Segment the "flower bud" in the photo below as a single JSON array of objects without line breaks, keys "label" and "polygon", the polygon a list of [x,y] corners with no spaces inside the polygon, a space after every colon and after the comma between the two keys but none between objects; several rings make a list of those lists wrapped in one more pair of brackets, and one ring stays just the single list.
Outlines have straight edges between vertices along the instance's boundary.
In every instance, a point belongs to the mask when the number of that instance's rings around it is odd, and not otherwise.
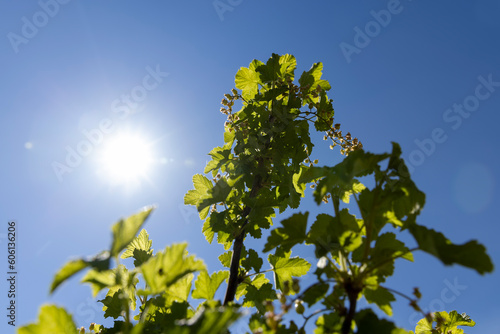
[{"label": "flower bud", "polygon": [[296,300],[295,303],[295,311],[299,314],[303,314],[305,312],[305,308],[303,304],[302,300]]}]

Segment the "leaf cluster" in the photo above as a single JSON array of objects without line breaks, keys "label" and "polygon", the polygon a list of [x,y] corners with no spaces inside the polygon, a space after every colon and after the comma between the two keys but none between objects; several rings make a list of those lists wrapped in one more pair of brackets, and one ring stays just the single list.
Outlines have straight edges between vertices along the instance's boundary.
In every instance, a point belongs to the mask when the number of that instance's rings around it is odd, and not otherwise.
[{"label": "leaf cluster", "polygon": [[[295,81],[296,60],[292,55],[273,55],[266,63],[256,60],[238,71],[235,78],[235,89],[223,96],[221,112],[227,116],[224,128],[224,144],[213,149],[203,174],[193,175],[193,188],[184,197],[185,204],[195,206],[203,222],[202,232],[209,243],[216,239],[226,250],[218,257],[224,270],[209,273],[203,261],[188,253],[186,244],[175,244],[156,252],[143,225],[154,208],[149,207],[113,225],[111,247],[95,256],[71,260],[56,273],[50,291],[54,292],[62,283],[81,271],[87,270],[81,281],[90,285],[94,296],[105,290],[105,297],[100,300],[105,317],[115,320],[111,328],[93,324],[88,329],[96,333],[227,333],[228,329],[242,314],[242,307],[255,311],[248,320],[251,333],[304,333],[309,320],[315,322],[315,333],[391,333],[464,333],[458,326],[475,326],[467,315],[444,311],[431,314],[424,313],[418,305],[422,293],[415,287],[411,295],[391,289],[386,283],[400,260],[413,261],[415,252],[422,251],[448,265],[458,264],[484,274],[493,271],[493,266],[484,246],[474,240],[463,244],[454,244],[441,233],[418,223],[417,219],[425,204],[425,195],[412,181],[397,143],[393,143],[391,152],[379,154],[364,151],[360,141],[348,132],[344,135],[334,120],[333,100],[326,95],[332,86],[322,77],[322,63],[316,63]],[[60,332],[69,333],[86,331],[76,327],[70,315],[63,309],[53,305],[41,307],[38,322],[20,328],[18,333]],[[371,308],[359,309],[357,303],[361,297],[391,317],[396,296],[407,299],[409,306],[423,314],[414,332],[398,328],[389,320],[379,318]],[[318,160],[313,158],[313,146],[310,125],[346,157],[335,166],[319,166]],[[318,205],[326,206],[326,212],[310,217],[310,212],[296,212],[275,225],[276,215],[299,208],[307,186],[314,188],[312,196]],[[313,248],[316,259],[314,264],[291,254],[300,244]],[[247,237],[259,239],[267,228],[271,230],[262,250],[249,248],[244,243]],[[311,271],[313,283],[301,288],[299,279]],[[225,301],[216,300],[217,291],[226,283]],[[415,242],[408,245],[402,233],[410,234]],[[133,259],[133,266],[128,267],[119,261]],[[295,311],[296,317],[287,322],[287,314]]]}]

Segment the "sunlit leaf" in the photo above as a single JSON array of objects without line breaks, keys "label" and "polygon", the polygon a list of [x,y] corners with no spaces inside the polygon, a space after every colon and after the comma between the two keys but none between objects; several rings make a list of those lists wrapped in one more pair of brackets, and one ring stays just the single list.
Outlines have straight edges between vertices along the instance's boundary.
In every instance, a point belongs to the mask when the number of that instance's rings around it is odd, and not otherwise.
[{"label": "sunlit leaf", "polygon": [[66,312],[63,308],[53,305],[45,305],[40,308],[37,323],[31,324],[21,327],[17,331],[18,334],[63,334],[76,334],[77,332],[76,326],[71,315]]},{"label": "sunlit leaf", "polygon": [[110,253],[111,257],[117,256],[130,242],[132,242],[147,218],[148,218],[154,208],[155,207],[149,206],[150,207],[145,207],[142,211],[127,218],[121,220],[112,226],[113,238]]}]

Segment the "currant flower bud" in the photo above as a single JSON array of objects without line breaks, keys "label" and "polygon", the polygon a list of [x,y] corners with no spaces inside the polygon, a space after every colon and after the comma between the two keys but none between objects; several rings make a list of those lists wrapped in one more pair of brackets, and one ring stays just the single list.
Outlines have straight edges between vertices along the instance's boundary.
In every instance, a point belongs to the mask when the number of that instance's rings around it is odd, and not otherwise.
[{"label": "currant flower bud", "polygon": [[300,291],[300,287],[299,280],[297,279],[293,279],[292,288],[292,290],[296,293],[298,293]]},{"label": "currant flower bud", "polygon": [[303,304],[302,300],[296,300],[295,303],[295,311],[299,314],[303,314],[305,312],[305,308]]},{"label": "currant flower bud", "polygon": [[289,281],[285,281],[284,283],[283,290],[283,294],[288,295],[290,291],[290,283]]}]

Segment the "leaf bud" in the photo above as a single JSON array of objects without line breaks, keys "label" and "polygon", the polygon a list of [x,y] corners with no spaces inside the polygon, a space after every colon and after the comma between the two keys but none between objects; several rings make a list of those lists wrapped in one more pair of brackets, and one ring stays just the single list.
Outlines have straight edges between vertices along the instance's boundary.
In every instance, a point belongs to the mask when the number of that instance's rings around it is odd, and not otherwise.
[{"label": "leaf bud", "polygon": [[290,290],[290,283],[289,281],[285,281],[284,283],[283,290],[283,294],[288,295]]},{"label": "leaf bud", "polygon": [[229,94],[224,94],[224,96],[227,100],[231,100],[232,98],[233,97]]},{"label": "leaf bud", "polygon": [[305,312],[305,308],[303,304],[302,300],[299,299],[295,301],[295,311],[299,314],[303,314]]},{"label": "leaf bud", "polygon": [[267,300],[269,301],[266,301],[265,304],[265,308],[267,312],[274,312],[274,306],[272,302],[272,301]]},{"label": "leaf bud", "polygon": [[237,90],[233,88],[231,91],[231,92],[235,97],[237,94]]},{"label": "leaf bud", "polygon": [[421,299],[422,296],[418,288],[416,286],[413,291],[413,295],[418,299]]}]

